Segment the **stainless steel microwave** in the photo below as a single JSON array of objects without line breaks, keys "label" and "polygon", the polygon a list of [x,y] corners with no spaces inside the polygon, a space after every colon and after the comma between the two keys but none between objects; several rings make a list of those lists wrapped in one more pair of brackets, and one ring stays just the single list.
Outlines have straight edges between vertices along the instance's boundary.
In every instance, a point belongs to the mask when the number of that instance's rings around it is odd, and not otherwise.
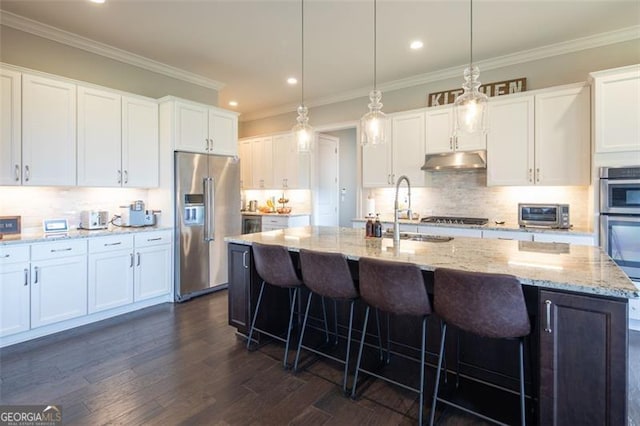
[{"label": "stainless steel microwave", "polygon": [[566,229],[570,228],[569,204],[534,204],[518,203],[518,224],[522,227],[540,227]]}]

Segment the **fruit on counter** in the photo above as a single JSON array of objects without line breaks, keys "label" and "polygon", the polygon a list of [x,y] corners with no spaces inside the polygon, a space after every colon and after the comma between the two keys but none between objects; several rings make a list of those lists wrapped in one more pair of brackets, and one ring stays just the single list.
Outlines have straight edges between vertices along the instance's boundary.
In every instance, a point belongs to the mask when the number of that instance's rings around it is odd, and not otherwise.
[{"label": "fruit on counter", "polygon": [[262,206],[257,209],[262,213],[268,213],[272,212],[272,208],[266,206]]},{"label": "fruit on counter", "polygon": [[274,207],[274,205],[272,201],[272,200],[268,199],[266,202],[267,206],[271,209],[275,208]]}]

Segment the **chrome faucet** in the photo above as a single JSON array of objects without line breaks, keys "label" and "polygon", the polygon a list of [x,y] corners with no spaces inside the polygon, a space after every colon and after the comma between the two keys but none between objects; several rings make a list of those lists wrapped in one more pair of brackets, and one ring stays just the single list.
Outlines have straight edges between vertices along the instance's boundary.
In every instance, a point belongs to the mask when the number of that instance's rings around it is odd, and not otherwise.
[{"label": "chrome faucet", "polygon": [[408,194],[407,192],[408,200],[407,216],[410,220],[412,218],[411,203],[411,187],[409,179],[406,175],[403,175],[398,178],[396,185],[394,208],[394,245],[398,245],[400,240],[399,219],[399,215],[400,211],[398,201],[398,196],[400,183],[404,180],[406,181],[408,189]]}]

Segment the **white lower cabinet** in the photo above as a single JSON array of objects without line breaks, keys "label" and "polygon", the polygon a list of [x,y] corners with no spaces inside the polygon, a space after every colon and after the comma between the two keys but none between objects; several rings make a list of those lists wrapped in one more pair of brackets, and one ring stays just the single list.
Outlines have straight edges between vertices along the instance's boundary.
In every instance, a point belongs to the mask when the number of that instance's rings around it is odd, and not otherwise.
[{"label": "white lower cabinet", "polygon": [[172,279],[171,278],[171,243],[172,233],[169,231],[160,231],[158,232],[135,235],[134,241],[135,249],[134,297],[135,302],[148,299],[159,296],[165,295],[170,292]]},{"label": "white lower cabinet", "polygon": [[533,241],[533,234],[525,232],[518,231],[500,230],[482,230],[482,238],[489,239],[517,240],[520,241]]},{"label": "white lower cabinet", "polygon": [[36,244],[32,245],[31,261],[31,328],[38,327],[81,316],[87,314],[87,240],[78,240],[70,241]]},{"label": "white lower cabinet", "polygon": [[429,226],[420,225],[418,228],[418,232],[424,234],[439,236],[463,237],[482,238],[482,229],[469,228],[447,227],[433,226]]},{"label": "white lower cabinet", "polygon": [[133,303],[134,275],[133,235],[121,235],[123,236],[95,238],[89,241],[88,272],[88,312],[93,313]]},{"label": "white lower cabinet", "polygon": [[30,326],[30,305],[29,266],[29,246],[20,246],[13,248],[0,248],[0,336],[6,336],[28,330]]},{"label": "white lower cabinet", "polygon": [[562,243],[580,245],[584,245],[593,246],[595,241],[593,236],[583,235],[569,235],[565,234],[545,233],[533,233],[533,241],[540,242],[558,243]]},{"label": "white lower cabinet", "polygon": [[292,227],[308,226],[310,222],[308,215],[298,216],[270,216],[266,215],[262,217],[262,231],[268,231],[284,229]]}]

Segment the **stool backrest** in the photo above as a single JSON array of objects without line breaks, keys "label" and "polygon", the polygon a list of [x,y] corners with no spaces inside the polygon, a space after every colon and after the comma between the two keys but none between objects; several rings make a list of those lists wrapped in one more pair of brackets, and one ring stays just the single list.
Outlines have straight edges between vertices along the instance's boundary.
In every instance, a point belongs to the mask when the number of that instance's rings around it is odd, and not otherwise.
[{"label": "stool backrest", "polygon": [[337,253],[327,253],[301,249],[300,252],[300,260],[304,284],[312,291],[320,295],[336,299],[356,299],[359,295],[349,269],[348,263],[344,255]]},{"label": "stool backrest", "polygon": [[497,338],[512,338],[524,336],[530,334],[530,324],[521,284],[513,275],[461,271],[443,268],[438,268],[434,274],[434,309],[437,315],[443,318],[446,322],[466,331],[482,336]]},{"label": "stool backrest", "polygon": [[396,262],[367,258],[359,258],[359,292],[366,303],[385,312],[402,315],[424,316],[429,315],[432,311],[421,270],[415,264],[400,262]]},{"label": "stool backrest", "polygon": [[285,247],[278,245],[269,245],[257,243],[253,243],[252,248],[256,270],[261,278],[266,282],[272,285],[283,287],[292,287],[301,285],[301,281],[296,274],[293,263],[288,251]]}]

